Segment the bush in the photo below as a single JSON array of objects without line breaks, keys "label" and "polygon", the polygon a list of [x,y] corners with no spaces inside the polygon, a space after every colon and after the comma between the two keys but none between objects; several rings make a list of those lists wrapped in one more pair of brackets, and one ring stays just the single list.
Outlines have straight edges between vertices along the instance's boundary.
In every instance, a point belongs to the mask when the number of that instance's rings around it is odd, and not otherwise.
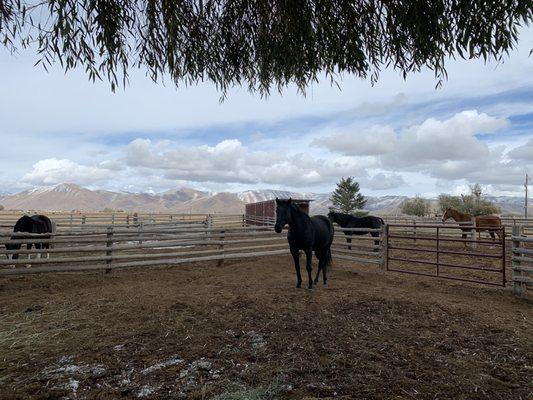
[{"label": "bush", "polygon": [[0,204],[0,211],[3,211],[4,210],[4,206]]},{"label": "bush", "polygon": [[417,196],[413,199],[407,200],[402,204],[401,210],[404,214],[417,216],[422,217],[427,215],[430,211],[430,205],[428,201],[424,199]]},{"label": "bush", "polygon": [[443,212],[448,208],[452,208],[464,213],[474,216],[494,214],[498,214],[500,211],[499,207],[498,207],[489,201],[483,198],[482,188],[477,184],[471,187],[471,194],[458,196],[453,196],[445,194],[441,194],[438,198],[438,202],[440,211]]}]

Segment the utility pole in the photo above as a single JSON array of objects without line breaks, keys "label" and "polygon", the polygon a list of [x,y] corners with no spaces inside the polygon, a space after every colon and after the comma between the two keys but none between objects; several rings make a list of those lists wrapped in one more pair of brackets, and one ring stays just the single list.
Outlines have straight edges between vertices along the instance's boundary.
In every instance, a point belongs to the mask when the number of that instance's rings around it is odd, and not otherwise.
[{"label": "utility pole", "polygon": [[524,214],[527,220],[527,187],[529,184],[529,176],[530,175],[526,174],[526,183],[525,181],[524,185],[526,189],[526,196],[524,204]]}]

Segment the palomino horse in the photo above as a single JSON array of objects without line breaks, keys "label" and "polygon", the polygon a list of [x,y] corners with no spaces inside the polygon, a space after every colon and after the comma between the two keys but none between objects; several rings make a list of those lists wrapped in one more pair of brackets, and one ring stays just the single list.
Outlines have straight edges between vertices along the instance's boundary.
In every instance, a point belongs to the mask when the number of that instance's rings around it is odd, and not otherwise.
[{"label": "palomino horse", "polygon": [[[459,223],[464,222],[473,222],[477,232],[482,231],[488,231],[492,239],[495,240],[495,233],[497,234],[499,239],[501,240],[501,219],[497,216],[488,215],[472,217],[471,215],[463,213],[449,207],[445,212],[442,219],[444,222],[450,218]],[[466,228],[461,228],[463,233],[461,238],[466,239],[467,233],[472,231],[472,228]]]},{"label": "palomino horse", "polygon": [[312,256],[313,250],[319,261],[318,269],[314,284],[318,283],[320,271],[322,271],[323,277],[323,283],[326,284],[327,280],[326,270],[331,262],[331,246],[334,235],[334,230],[332,222],[326,217],[321,215],[310,217],[298,206],[292,202],[290,197],[288,200],[281,200],[276,198],[276,213],[277,217],[275,227],[275,232],[280,233],[285,225],[288,224],[289,228],[287,237],[289,244],[291,254],[294,260],[297,277],[297,288],[301,287],[302,280],[299,259],[301,249],[306,253],[306,268],[309,280],[307,288],[311,289],[313,285],[311,273],[312,271]]}]

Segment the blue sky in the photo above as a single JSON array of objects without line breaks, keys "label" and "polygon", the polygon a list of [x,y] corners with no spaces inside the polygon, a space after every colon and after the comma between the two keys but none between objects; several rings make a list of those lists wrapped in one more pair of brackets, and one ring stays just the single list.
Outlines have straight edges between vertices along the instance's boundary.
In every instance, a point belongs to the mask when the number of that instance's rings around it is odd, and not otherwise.
[{"label": "blue sky", "polygon": [[355,175],[365,193],[371,195],[396,194],[434,196],[441,192],[458,193],[467,189],[469,184],[479,182],[492,194],[520,194],[525,171],[533,172],[533,58],[528,55],[533,46],[533,28],[522,30],[520,45],[503,63],[451,60],[447,64],[449,79],[437,90],[432,71],[422,71],[403,80],[397,71],[387,70],[375,86],[351,76],[342,76],[340,90],[325,79],[310,88],[304,97],[291,87],[264,100],[240,87],[231,90],[223,103],[212,84],[176,88],[171,85],[155,85],[140,71],[132,71],[129,86],[113,94],[106,82],[90,83],[80,70],[65,74],[57,67],[48,72],[34,65],[36,58],[31,52],[21,52],[13,56],[0,48],[0,142],[4,145],[0,162],[0,192],[13,192],[39,186],[70,182],[90,187],[139,192],[160,191],[185,186],[214,191],[273,188],[320,192],[330,191],[341,176]]}]

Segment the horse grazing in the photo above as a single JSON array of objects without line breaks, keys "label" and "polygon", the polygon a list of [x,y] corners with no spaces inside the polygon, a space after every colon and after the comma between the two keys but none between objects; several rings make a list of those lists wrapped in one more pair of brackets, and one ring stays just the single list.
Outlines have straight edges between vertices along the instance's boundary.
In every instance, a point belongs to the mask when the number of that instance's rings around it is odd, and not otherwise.
[{"label": "horse grazing", "polygon": [[[382,218],[373,216],[356,217],[349,214],[334,212],[332,211],[328,213],[328,218],[334,223],[336,223],[343,228],[359,228],[380,229],[385,224]],[[347,237],[348,249],[351,251],[352,235],[364,235],[369,233],[373,237],[379,237],[379,232],[351,231],[344,231],[344,233]],[[378,239],[374,241],[375,246],[379,246],[380,242]],[[378,249],[374,247],[374,251],[378,251]]]},{"label": "horse grazing", "polygon": [[[476,231],[488,231],[492,239],[495,240],[495,233],[497,234],[499,239],[501,240],[501,219],[497,216],[488,215],[472,217],[472,216],[451,208],[446,209],[442,219],[444,222],[450,218],[459,223],[464,222],[473,222],[476,229]],[[467,233],[471,232],[472,228],[466,228],[461,228],[463,233],[461,238],[466,239],[467,237]]]},{"label": "horse grazing", "polygon": [[[13,229],[14,234],[11,236],[11,240],[22,239],[25,235],[17,235],[17,233],[36,233],[40,234],[47,233],[55,233],[56,229],[55,223],[47,217],[43,215],[35,215],[31,217],[25,215],[17,221]],[[36,249],[50,249],[50,243],[27,243],[26,246],[29,251],[34,245]],[[5,246],[7,250],[20,250],[22,245],[19,243],[7,243]],[[18,253],[9,253],[7,257],[14,260],[18,259],[19,255]],[[44,235],[39,238],[46,239],[50,239],[51,235]],[[37,253],[37,257],[41,258],[41,253]],[[28,253],[28,259],[30,259],[30,253]],[[49,253],[47,253],[47,258],[49,258]]]},{"label": "horse grazing", "polygon": [[275,231],[279,234],[287,223],[289,228],[287,237],[291,254],[294,260],[297,277],[297,288],[301,287],[302,280],[299,261],[300,255],[300,250],[304,250],[306,257],[306,268],[308,275],[308,288],[312,289],[313,285],[312,274],[312,255],[314,250],[315,255],[319,261],[318,270],[314,282],[315,286],[318,282],[321,270],[323,277],[323,283],[327,284],[327,269],[331,262],[331,246],[334,236],[334,229],[332,224],[328,218],[321,215],[310,217],[298,206],[292,202],[290,197],[287,201],[276,198],[276,212],[277,216],[275,226]]}]

